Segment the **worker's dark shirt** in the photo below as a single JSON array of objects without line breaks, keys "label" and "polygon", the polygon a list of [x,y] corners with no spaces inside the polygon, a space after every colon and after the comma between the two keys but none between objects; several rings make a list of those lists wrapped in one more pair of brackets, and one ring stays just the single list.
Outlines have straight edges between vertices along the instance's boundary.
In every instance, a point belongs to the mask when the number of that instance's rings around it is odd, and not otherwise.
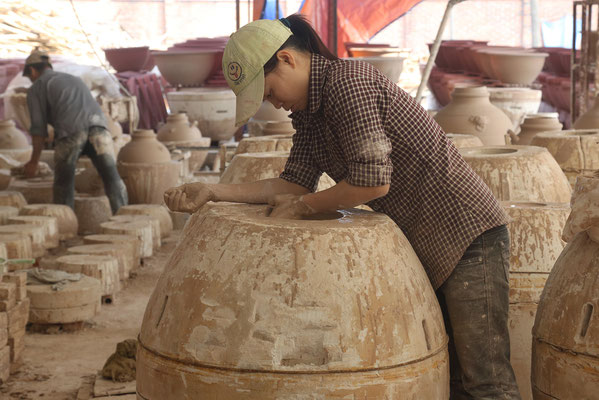
[{"label": "worker's dark shirt", "polygon": [[93,97],[90,91],[80,78],[64,73],[54,71],[50,69],[46,69],[27,91],[27,102],[31,119],[30,134],[34,136],[47,136],[47,124],[51,124],[55,131],[55,139],[88,132],[90,127],[95,126],[106,127],[106,122],[100,107]]},{"label": "worker's dark shirt", "polygon": [[388,195],[367,203],[375,210],[386,214],[395,221],[409,240],[424,266],[434,288],[438,288],[449,276],[471,242],[484,231],[507,223],[507,216],[489,189],[464,160],[436,122],[407,94],[370,64],[364,62],[344,60],[330,61],[318,55],[312,56],[307,109],[291,114],[295,130],[291,153],[281,178],[308,188],[314,192],[321,173],[325,172],[337,182],[344,180],[354,186],[379,186],[390,184]]}]

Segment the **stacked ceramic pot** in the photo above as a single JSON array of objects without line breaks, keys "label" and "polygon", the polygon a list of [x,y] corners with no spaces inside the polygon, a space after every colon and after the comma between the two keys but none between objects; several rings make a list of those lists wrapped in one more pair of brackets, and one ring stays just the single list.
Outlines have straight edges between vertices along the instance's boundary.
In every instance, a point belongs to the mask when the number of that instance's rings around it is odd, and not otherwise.
[{"label": "stacked ceramic pot", "polygon": [[[289,124],[292,121],[289,117],[289,112],[281,108],[275,108],[273,104],[268,101],[264,101],[254,116],[249,120],[247,125],[250,137],[265,135],[264,131],[267,125],[280,122]],[[287,130],[292,133],[291,129]]]},{"label": "stacked ceramic pot", "polygon": [[0,120],[0,154],[13,159],[21,163],[25,163],[29,161],[31,157],[32,149],[28,142],[27,138],[24,133],[17,128],[13,120]]},{"label": "stacked ceramic pot", "polygon": [[571,195],[571,188],[567,178],[552,155],[544,147],[505,145],[503,146],[488,146],[460,149],[461,154],[467,162],[489,187],[493,193],[499,200],[508,201],[549,203],[569,203]]},{"label": "stacked ceramic pot", "polygon": [[577,177],[581,174],[599,169],[599,129],[593,130],[568,130],[548,132],[542,132],[535,135],[531,142],[531,145],[545,147],[552,154],[568,178],[573,187]]},{"label": "stacked ceramic pot", "polygon": [[188,88],[177,91],[173,91],[166,94],[172,113],[186,113],[188,117],[191,121],[197,121],[199,129],[204,137],[210,138],[213,142],[226,141],[231,139],[237,130],[235,126],[236,100],[234,92],[227,88]]},{"label": "stacked ceramic pot", "polygon": [[502,88],[494,87],[488,89],[490,96],[490,102],[499,108],[509,117],[512,122],[512,131],[517,132],[520,126],[528,114],[537,114],[541,101],[542,94],[541,90],[526,88]]},{"label": "stacked ceramic pot", "polygon": [[468,134],[476,136],[481,140],[484,145],[500,145],[505,144],[505,137],[512,126],[512,122],[502,110],[492,104],[489,100],[489,93],[486,87],[482,86],[475,87],[456,87],[452,94],[452,101],[444,108],[437,113],[434,118],[444,131],[450,133]]},{"label": "stacked ceramic pot", "polygon": [[206,148],[210,146],[210,138],[203,137],[200,131],[197,127],[197,120],[191,125],[185,112],[168,115],[166,124],[159,129],[157,135],[157,139],[170,149],[182,148],[190,148],[189,171],[192,172],[201,168],[205,161],[208,153]]},{"label": "stacked ceramic pot", "polygon": [[157,140],[153,130],[138,130],[133,133],[131,142],[122,148],[117,159],[117,168],[127,188],[130,204],[161,204],[163,200],[163,194],[165,190],[178,184],[181,166],[176,162],[172,160],[167,148]]},{"label": "stacked ceramic pot", "polygon": [[596,399],[599,382],[599,316],[597,312],[599,295],[599,281],[596,276],[599,265],[599,179],[596,175],[579,177],[572,203],[572,212],[567,221],[563,236],[568,243],[553,267],[541,296],[533,329],[532,368],[532,390],[535,399]]},{"label": "stacked ceramic pot", "polygon": [[[418,258],[396,224],[385,215],[356,210],[348,210],[317,216],[310,220],[280,220],[267,217],[268,206],[209,204],[191,217],[175,250],[148,303],[142,325],[137,356],[137,392],[139,398],[148,400],[172,398],[274,399],[321,398],[394,398],[399,393],[408,398],[439,399],[449,397],[447,341],[441,313],[433,290]],[[356,246],[370,250],[366,253],[352,251]]]},{"label": "stacked ceramic pot", "polygon": [[574,124],[573,128],[578,130],[583,129],[599,129],[599,97],[596,97],[593,106],[577,119]]},{"label": "stacked ceramic pot", "polygon": [[547,278],[553,266],[565,244],[561,238],[562,231],[570,210],[569,203],[545,203],[503,202],[502,204],[511,221],[508,227],[510,234],[510,272],[509,276],[510,286],[509,326],[511,353],[511,361],[523,400],[532,400],[530,380],[531,362],[532,328],[539,299]]},{"label": "stacked ceramic pot", "polygon": [[[571,49],[552,47],[542,47],[537,50],[549,54],[544,64],[543,71],[538,77],[538,82],[542,85],[543,97],[543,101],[551,105],[561,114],[566,114],[570,112],[570,90],[571,86],[570,71],[570,66],[572,53]],[[560,118],[563,122],[567,118]]]}]

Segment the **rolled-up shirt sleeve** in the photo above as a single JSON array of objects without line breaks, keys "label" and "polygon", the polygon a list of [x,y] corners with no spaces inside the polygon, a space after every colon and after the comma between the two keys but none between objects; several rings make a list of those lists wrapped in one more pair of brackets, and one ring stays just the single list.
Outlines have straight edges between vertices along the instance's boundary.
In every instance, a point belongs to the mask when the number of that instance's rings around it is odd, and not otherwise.
[{"label": "rolled-up shirt sleeve", "polygon": [[312,156],[313,152],[312,148],[313,144],[310,138],[311,132],[306,128],[307,124],[300,118],[292,120],[296,132],[292,137],[293,145],[290,151],[290,155],[286,163],[285,170],[281,173],[280,178],[307,188],[312,192],[315,192],[322,172],[315,164]]},{"label": "rolled-up shirt sleeve", "polygon": [[33,136],[40,136],[47,137],[48,135],[47,129],[46,100],[34,84],[27,92],[27,104],[29,111],[31,121],[31,125],[28,132]]},{"label": "rolled-up shirt sleeve", "polygon": [[375,82],[357,77],[339,81],[332,91],[330,98],[325,108],[325,114],[333,121],[334,133],[338,138],[345,157],[348,162],[348,175],[345,180],[351,185],[372,187],[390,184],[393,168],[390,156],[392,148],[391,142],[385,133],[379,108],[379,102],[387,101],[381,97],[381,90],[377,90]]}]

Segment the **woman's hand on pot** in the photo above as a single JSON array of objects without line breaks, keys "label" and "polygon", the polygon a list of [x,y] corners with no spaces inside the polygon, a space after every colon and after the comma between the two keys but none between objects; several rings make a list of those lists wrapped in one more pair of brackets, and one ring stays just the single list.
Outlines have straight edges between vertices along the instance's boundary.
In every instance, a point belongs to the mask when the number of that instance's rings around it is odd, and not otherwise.
[{"label": "woman's hand on pot", "polygon": [[277,195],[270,201],[270,205],[274,207],[269,217],[285,219],[300,219],[306,216],[317,213],[314,209],[305,203],[302,198],[304,196],[300,196],[289,194],[285,194],[283,195]]},{"label": "woman's hand on pot", "polygon": [[171,211],[192,213],[196,211],[209,201],[215,200],[215,195],[209,185],[201,183],[193,183],[191,184],[186,184],[176,187],[168,189],[164,194],[164,200],[166,204]]}]

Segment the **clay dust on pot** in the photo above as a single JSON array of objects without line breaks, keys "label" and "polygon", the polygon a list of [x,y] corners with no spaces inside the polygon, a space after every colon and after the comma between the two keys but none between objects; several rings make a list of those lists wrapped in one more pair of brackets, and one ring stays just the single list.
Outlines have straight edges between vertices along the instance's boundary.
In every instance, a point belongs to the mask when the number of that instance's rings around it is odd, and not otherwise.
[{"label": "clay dust on pot", "polygon": [[[309,397],[335,398],[351,396],[363,398],[393,398],[397,393],[414,398],[447,398],[449,394],[449,374],[446,336],[441,313],[434,292],[418,258],[396,224],[385,215],[355,210],[342,211],[300,221],[272,219],[266,216],[268,207],[239,204],[207,204],[188,221],[181,241],[174,252],[149,301],[142,325],[137,356],[137,394],[142,399],[186,398],[269,399]],[[356,246],[366,251],[355,252]]]}]

